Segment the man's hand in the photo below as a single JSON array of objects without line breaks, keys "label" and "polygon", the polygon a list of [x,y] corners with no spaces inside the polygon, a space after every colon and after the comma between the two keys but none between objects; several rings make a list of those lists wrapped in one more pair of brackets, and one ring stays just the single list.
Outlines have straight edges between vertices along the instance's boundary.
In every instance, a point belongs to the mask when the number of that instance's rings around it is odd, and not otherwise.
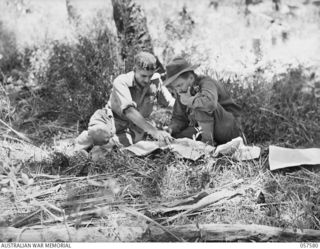
[{"label": "man's hand", "polygon": [[165,142],[166,144],[170,144],[174,139],[168,132],[160,130],[156,130],[150,134],[153,138],[161,142]]},{"label": "man's hand", "polygon": [[191,106],[194,98],[191,94],[190,91],[190,87],[189,87],[186,93],[182,93],[178,94],[180,95],[180,100],[182,104],[187,106]]},{"label": "man's hand", "polygon": [[172,136],[167,132],[165,131],[159,130],[148,122],[145,119],[134,107],[129,107],[125,113],[126,117],[130,120],[140,128],[149,134],[155,139],[161,142],[165,142],[166,144],[170,144],[173,140]]}]

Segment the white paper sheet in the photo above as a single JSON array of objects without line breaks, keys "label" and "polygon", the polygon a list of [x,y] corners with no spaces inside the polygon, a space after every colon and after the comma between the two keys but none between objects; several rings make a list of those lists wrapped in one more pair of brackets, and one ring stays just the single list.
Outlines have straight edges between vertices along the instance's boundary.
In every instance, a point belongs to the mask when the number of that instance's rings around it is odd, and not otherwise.
[{"label": "white paper sheet", "polygon": [[220,154],[228,156],[230,156],[234,159],[238,161],[242,161],[251,160],[258,158],[259,158],[261,150],[259,147],[255,146],[248,146],[244,145],[243,140],[241,137],[237,137],[225,144],[219,145],[216,150],[214,156],[216,156]]},{"label": "white paper sheet", "polygon": [[138,156],[144,156],[149,154],[157,149],[166,149],[168,148],[172,151],[176,153],[178,157],[180,157],[188,159],[195,160],[199,159],[202,155],[207,154],[214,151],[215,148],[213,146],[207,145],[199,141],[195,141],[187,138],[183,138],[179,139],[175,139],[173,143],[169,145],[163,144],[158,143],[160,142],[154,141],[141,141],[123,149],[130,151]]},{"label": "white paper sheet", "polygon": [[269,146],[269,160],[270,170],[274,170],[289,167],[304,165],[315,165],[320,164],[320,148],[300,149],[296,149],[284,148],[276,146]]},{"label": "white paper sheet", "polygon": [[123,149],[130,151],[138,156],[144,156],[149,154],[157,149],[166,149],[168,148],[175,153],[180,157],[193,160],[195,161],[204,155],[208,155],[212,154],[213,157],[217,156],[220,154],[224,155],[229,156],[239,161],[250,160],[254,159],[259,158],[260,154],[260,148],[256,146],[245,146],[241,137],[238,137],[227,143],[222,145],[220,145],[216,148],[212,146],[206,144],[200,141],[195,141],[191,139],[186,138],[176,139],[171,145],[160,144],[156,141],[141,141]]},{"label": "white paper sheet", "polygon": [[162,149],[166,148],[166,146],[165,145],[161,146],[158,141],[140,141],[128,147],[122,149],[124,150],[127,150],[132,152],[133,153],[138,156],[145,156],[156,150],[161,148]]}]

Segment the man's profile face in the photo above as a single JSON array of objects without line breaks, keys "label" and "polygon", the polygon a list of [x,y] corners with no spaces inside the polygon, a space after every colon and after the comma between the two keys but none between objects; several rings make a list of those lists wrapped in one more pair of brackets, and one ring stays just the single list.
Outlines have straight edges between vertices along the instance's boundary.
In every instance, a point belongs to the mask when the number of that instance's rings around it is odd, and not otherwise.
[{"label": "man's profile face", "polygon": [[172,82],[168,88],[172,91],[176,92],[178,94],[182,94],[187,92],[189,87],[192,85],[193,81],[191,77],[186,78],[188,79],[183,79],[182,77],[178,77],[174,82]]},{"label": "man's profile face", "polygon": [[150,83],[150,81],[154,73],[154,71],[150,70],[141,69],[139,68],[135,68],[134,71],[135,75],[135,79],[137,82],[139,84],[143,86],[144,86]]}]

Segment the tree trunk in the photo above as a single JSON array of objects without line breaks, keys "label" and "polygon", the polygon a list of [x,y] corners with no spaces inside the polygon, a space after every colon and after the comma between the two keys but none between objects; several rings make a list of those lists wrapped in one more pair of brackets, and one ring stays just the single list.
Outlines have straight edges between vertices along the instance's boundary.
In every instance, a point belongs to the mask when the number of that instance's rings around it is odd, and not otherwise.
[{"label": "tree trunk", "polygon": [[[141,51],[144,51],[152,53],[154,52],[152,41],[148,30],[146,17],[144,12],[139,5],[138,5],[131,0],[112,0],[114,21],[117,28],[118,34],[121,44],[121,57],[125,64],[125,70],[128,71],[132,70],[133,65],[133,61],[134,55]],[[159,61],[157,66],[162,67],[162,72],[164,71],[162,66]]]},{"label": "tree trunk", "polygon": [[75,8],[75,4],[74,0],[66,0],[66,5],[68,17],[69,23],[76,26],[76,28],[79,24],[80,20],[80,16],[78,12],[76,6]]}]

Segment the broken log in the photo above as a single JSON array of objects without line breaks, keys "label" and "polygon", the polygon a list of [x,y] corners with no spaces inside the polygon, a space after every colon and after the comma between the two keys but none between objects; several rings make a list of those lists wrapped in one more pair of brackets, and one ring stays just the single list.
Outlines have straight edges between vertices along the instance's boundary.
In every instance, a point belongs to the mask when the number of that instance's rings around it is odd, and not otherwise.
[{"label": "broken log", "polygon": [[23,229],[19,229],[11,227],[0,228],[0,241],[3,242],[117,242],[115,241],[131,242],[136,241],[143,234],[145,229],[141,227],[119,227],[117,230],[113,227],[91,227],[75,229],[74,227],[67,227],[63,225],[58,225],[58,226],[42,228],[32,228],[26,227]]},{"label": "broken log", "polygon": [[[302,231],[295,231],[292,229],[285,229],[261,225],[224,224],[206,224],[200,225],[190,224],[186,225],[176,226],[168,228],[169,231],[184,240],[190,242],[198,241],[209,242],[282,242],[303,242],[301,241],[319,242],[320,238],[320,230],[314,230],[306,229]],[[176,241],[169,234],[165,233],[160,229],[156,227],[151,227],[148,234],[145,235],[144,241],[172,242]]]},{"label": "broken log", "polygon": [[[60,225],[58,226],[38,229],[34,228],[29,228],[19,229],[11,227],[4,228],[0,228],[0,241],[5,242],[58,242],[111,242],[120,241],[124,242],[143,241],[172,242],[178,240],[159,227],[152,226],[147,229],[137,226],[126,227],[122,225],[116,229],[113,227],[91,227],[75,229],[76,228]],[[320,230],[315,230],[307,229],[295,231],[293,229],[289,229],[259,225],[225,224],[190,224],[186,225],[165,227],[177,237],[189,242],[199,241],[208,242],[301,242],[319,242],[320,236]]]}]

